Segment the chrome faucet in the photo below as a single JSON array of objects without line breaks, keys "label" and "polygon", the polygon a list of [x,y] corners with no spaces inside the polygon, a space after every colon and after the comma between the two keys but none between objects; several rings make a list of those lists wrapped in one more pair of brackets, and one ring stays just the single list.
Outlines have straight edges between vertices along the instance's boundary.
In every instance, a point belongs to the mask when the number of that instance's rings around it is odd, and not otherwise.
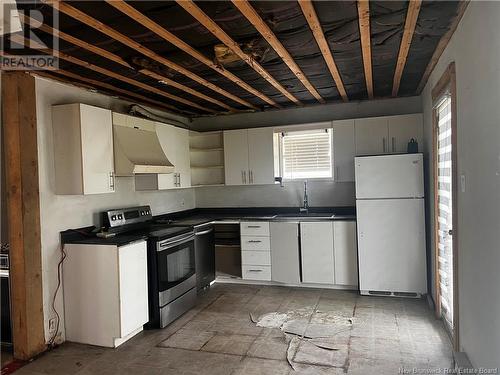
[{"label": "chrome faucet", "polygon": [[303,205],[304,206],[300,207],[300,213],[306,213],[307,215],[309,208],[308,198],[307,187],[307,180],[305,180],[304,183],[304,192],[303,201]]}]

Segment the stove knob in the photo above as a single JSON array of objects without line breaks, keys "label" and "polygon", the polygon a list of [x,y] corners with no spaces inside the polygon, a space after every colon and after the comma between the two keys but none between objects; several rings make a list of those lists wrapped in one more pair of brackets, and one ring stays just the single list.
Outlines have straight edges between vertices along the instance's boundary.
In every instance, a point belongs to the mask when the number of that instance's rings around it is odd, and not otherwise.
[{"label": "stove knob", "polygon": [[114,216],[111,216],[111,220],[113,221],[116,220],[116,215],[112,215]]},{"label": "stove knob", "polygon": [[121,221],[123,217],[120,213],[118,216],[119,221],[120,219]]}]

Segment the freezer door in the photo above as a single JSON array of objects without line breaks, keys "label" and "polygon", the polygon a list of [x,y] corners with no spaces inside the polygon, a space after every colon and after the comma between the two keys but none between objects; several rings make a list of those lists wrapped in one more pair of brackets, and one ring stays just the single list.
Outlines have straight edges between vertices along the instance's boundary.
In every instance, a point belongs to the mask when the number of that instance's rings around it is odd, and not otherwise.
[{"label": "freezer door", "polygon": [[423,168],[423,154],[403,154],[399,155],[391,155],[367,157],[355,157],[355,171],[356,199],[363,199],[400,198],[424,198]]},{"label": "freezer door", "polygon": [[357,200],[357,218],[360,291],[410,292],[423,294],[427,292],[424,211],[424,199],[391,199],[387,200]]}]

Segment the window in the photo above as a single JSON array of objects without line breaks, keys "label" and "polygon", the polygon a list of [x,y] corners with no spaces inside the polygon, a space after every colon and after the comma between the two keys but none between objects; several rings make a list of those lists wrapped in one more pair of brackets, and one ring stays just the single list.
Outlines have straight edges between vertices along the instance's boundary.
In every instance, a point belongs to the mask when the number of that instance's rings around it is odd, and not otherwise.
[{"label": "window", "polygon": [[318,129],[316,130],[296,131],[284,132],[279,135],[280,160],[279,161],[281,176],[285,179],[289,179],[332,178],[332,166],[333,162],[332,151],[332,134],[331,129]]}]

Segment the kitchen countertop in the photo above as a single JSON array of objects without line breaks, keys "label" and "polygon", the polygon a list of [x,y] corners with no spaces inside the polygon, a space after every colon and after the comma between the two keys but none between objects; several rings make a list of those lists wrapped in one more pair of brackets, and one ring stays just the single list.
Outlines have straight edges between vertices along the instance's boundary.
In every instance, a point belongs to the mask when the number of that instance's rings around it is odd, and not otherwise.
[{"label": "kitchen countertop", "polygon": [[96,237],[92,230],[96,228],[92,226],[75,230],[72,229],[61,232],[61,240],[62,244],[87,244],[91,245],[95,244],[102,245],[114,245],[119,247],[141,240],[147,240],[148,237],[146,231],[140,231],[125,233],[120,233],[108,238]]}]

